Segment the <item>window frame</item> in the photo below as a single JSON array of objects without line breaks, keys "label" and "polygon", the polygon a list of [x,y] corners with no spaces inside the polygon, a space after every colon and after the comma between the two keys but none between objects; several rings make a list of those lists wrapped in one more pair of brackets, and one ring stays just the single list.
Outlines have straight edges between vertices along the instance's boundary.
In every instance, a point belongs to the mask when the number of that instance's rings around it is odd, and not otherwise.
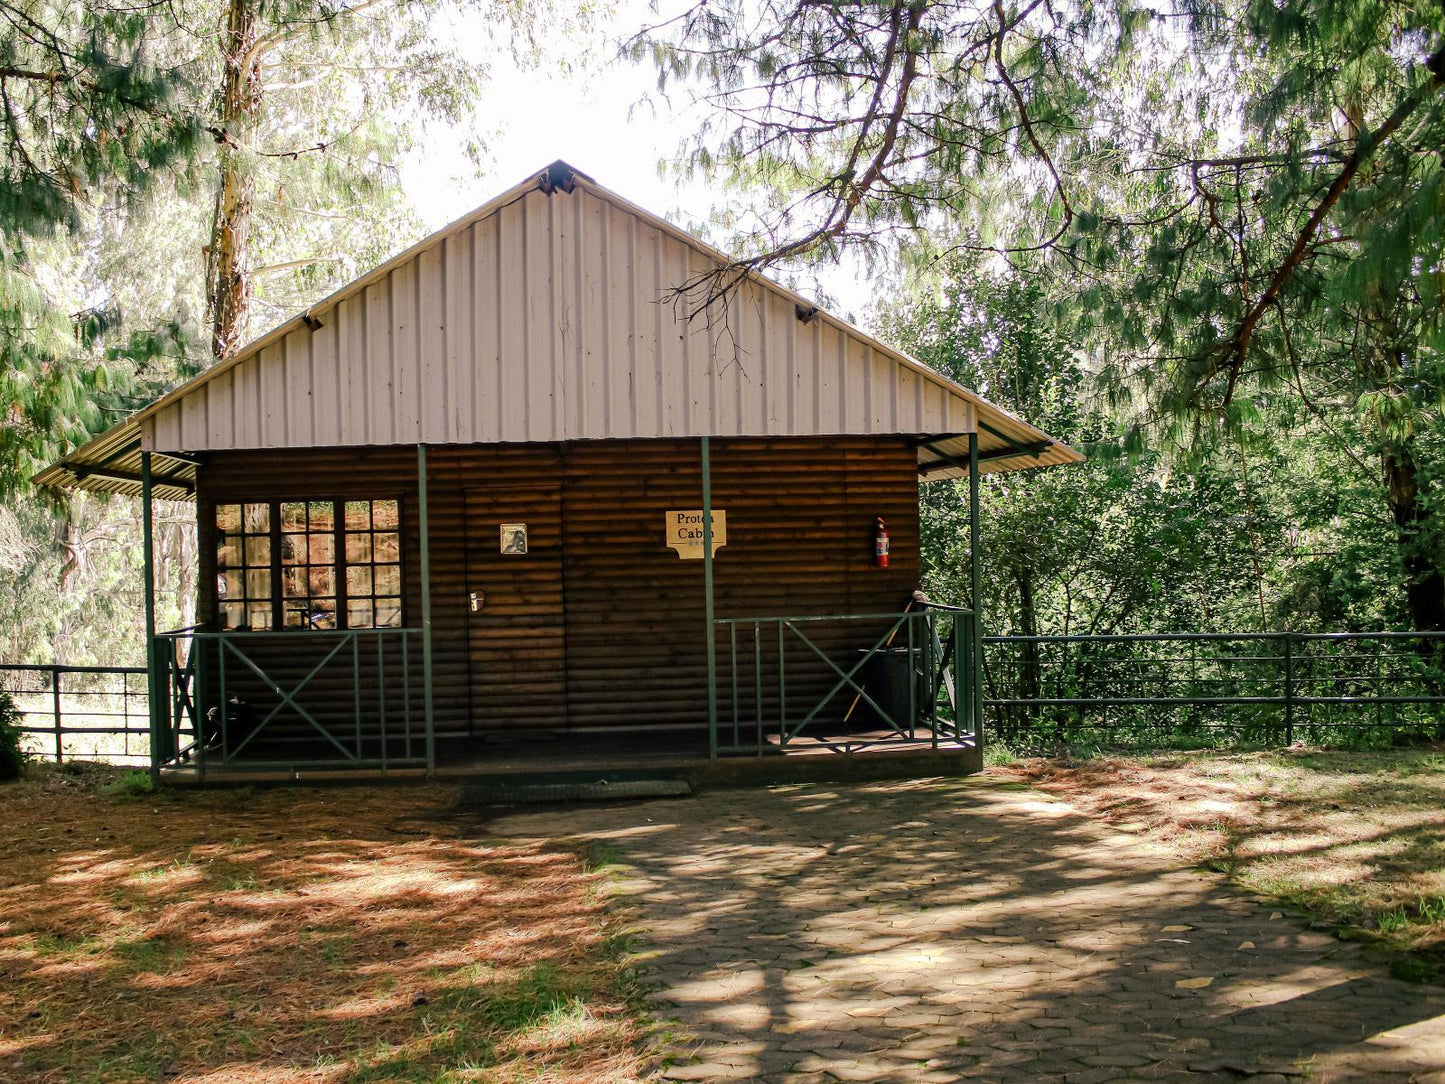
[{"label": "window frame", "polygon": [[[216,496],[211,498],[208,520],[212,534],[210,549],[213,561],[217,560],[220,543],[220,533],[217,521],[219,507],[228,505],[264,505],[268,507],[271,587],[270,607],[271,627],[263,630],[252,629],[249,624],[234,628],[223,628],[223,605],[230,600],[220,595],[218,587],[224,568],[213,568],[213,616],[216,626],[227,632],[307,632],[351,631],[345,542],[347,533],[376,535],[374,506],[376,502],[394,501],[396,505],[396,529],[381,534],[395,533],[397,540],[397,567],[399,577],[398,626],[361,626],[354,631],[382,630],[407,627],[409,604],[406,582],[406,496],[392,492],[343,495],[333,494],[276,497]],[[325,567],[309,563],[299,566],[283,563],[283,536],[298,532],[283,532],[281,524],[281,507],[287,504],[311,504],[326,503],[331,505],[333,522],[330,533],[333,550],[332,566],[336,620],[334,629],[316,629],[305,623],[294,626],[284,625],[286,599],[283,569],[299,567],[308,568]],[[365,500],[373,507],[367,532],[346,531],[345,504]],[[373,557],[350,567],[369,568],[373,579],[373,592],[359,597],[371,600],[375,616],[375,570],[378,565]],[[381,562],[381,567],[390,567],[393,562]]]}]

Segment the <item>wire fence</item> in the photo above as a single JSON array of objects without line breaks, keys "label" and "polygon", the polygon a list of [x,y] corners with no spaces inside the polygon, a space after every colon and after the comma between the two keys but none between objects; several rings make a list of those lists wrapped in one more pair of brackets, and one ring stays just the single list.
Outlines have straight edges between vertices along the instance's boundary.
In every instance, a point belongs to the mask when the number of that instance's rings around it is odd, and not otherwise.
[{"label": "wire fence", "polygon": [[13,695],[21,714],[22,750],[34,757],[58,762],[80,760],[129,765],[148,765],[150,754],[149,713],[145,667],[120,667],[0,664],[0,684]]},{"label": "wire fence", "polygon": [[1445,737],[1445,633],[1375,633],[1290,633],[1093,636],[985,637],[985,705],[989,733],[1021,747],[1078,742],[1148,746],[1199,743],[1382,745],[1406,736]]}]

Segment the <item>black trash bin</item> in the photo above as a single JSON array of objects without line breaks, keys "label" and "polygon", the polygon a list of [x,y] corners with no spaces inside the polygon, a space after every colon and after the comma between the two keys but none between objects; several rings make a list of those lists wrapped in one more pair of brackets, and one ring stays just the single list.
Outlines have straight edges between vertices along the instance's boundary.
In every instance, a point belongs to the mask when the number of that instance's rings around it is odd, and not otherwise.
[{"label": "black trash bin", "polygon": [[[868,701],[860,696],[849,720],[849,729],[854,732],[896,726],[907,729],[913,721],[910,717],[909,680],[920,682],[922,676],[917,673],[918,649],[905,646],[892,646],[876,650],[857,673],[858,682],[868,695],[892,720],[883,718]],[[916,693],[913,712],[917,713],[922,704],[921,695]],[[849,704],[857,693],[848,686]]]}]

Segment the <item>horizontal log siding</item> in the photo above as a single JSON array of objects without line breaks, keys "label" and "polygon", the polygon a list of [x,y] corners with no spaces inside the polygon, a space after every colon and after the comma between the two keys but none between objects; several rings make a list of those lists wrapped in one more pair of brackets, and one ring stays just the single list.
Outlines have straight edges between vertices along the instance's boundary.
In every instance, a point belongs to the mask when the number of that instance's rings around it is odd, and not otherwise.
[{"label": "horizontal log siding", "polygon": [[[698,724],[707,718],[702,560],[683,561],[664,546],[664,512],[700,507],[700,469],[697,442],[622,442],[583,446],[586,455],[571,457],[564,496],[569,720],[572,726],[622,725],[638,722]],[[715,567],[716,612],[719,617],[884,612],[903,608],[918,579],[917,480],[911,449],[901,440],[850,439],[793,441],[713,441],[713,506],[727,511],[728,545],[718,551]],[[894,559],[888,571],[872,567],[873,516],[884,515],[893,531]],[[806,661],[790,650],[799,691],[820,679],[821,660]],[[825,642],[867,631],[830,627],[821,631]]]},{"label": "horizontal log siding", "polygon": [[[440,733],[477,733],[468,645],[468,592],[487,586],[468,582],[466,491],[485,485],[562,486],[567,681],[565,717],[572,727],[705,723],[707,711],[702,561],[684,561],[664,545],[664,512],[701,507],[699,449],[697,440],[634,440],[545,445],[433,446],[428,450],[436,720]],[[718,617],[901,611],[919,580],[916,454],[900,437],[839,437],[713,440],[713,506],[727,510],[729,541],[715,561]],[[420,597],[415,448],[401,447],[210,453],[198,474],[201,545],[200,614],[215,619],[213,509],[217,502],[271,499],[397,497],[401,498],[407,625],[420,624]],[[825,666],[794,641],[788,656],[790,690],[823,689],[832,682]],[[817,633],[844,658],[878,631],[828,626]],[[872,560],[873,518],[887,518],[892,538],[891,568],[878,570]],[[268,671],[296,680],[305,673],[278,656],[264,661]],[[341,697],[342,690],[323,683],[315,691]],[[350,708],[349,676],[339,708]]]}]

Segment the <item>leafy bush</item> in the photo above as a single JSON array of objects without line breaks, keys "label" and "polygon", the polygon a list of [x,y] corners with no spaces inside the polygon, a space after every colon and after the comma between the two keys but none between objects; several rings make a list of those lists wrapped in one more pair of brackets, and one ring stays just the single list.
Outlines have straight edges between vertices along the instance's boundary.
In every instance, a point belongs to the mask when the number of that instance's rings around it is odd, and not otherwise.
[{"label": "leafy bush", "polygon": [[26,758],[20,744],[21,736],[21,712],[11,693],[0,687],[0,781],[14,780],[20,777]]}]

